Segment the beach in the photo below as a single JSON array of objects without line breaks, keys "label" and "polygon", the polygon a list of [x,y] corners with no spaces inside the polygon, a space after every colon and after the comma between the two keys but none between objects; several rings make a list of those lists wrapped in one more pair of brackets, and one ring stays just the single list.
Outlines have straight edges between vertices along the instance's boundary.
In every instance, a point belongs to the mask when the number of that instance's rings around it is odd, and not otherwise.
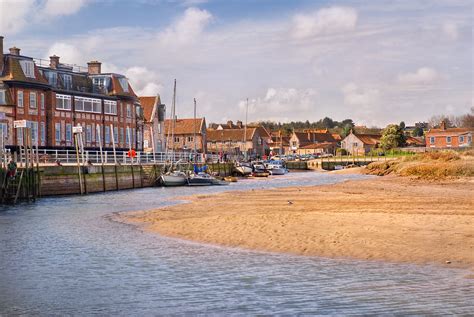
[{"label": "beach", "polygon": [[384,176],[361,180],[353,180],[331,185],[244,191],[186,197],[187,203],[153,210],[121,213],[116,220],[139,226],[145,230],[165,236],[225,246],[255,250],[313,256],[442,265],[474,269],[474,180],[465,178],[435,182],[417,180],[396,176]]}]

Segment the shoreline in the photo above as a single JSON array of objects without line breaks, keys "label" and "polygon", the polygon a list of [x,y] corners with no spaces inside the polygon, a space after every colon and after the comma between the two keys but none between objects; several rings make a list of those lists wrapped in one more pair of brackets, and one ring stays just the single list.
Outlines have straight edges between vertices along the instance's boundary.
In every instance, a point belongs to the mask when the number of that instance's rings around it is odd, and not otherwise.
[{"label": "shoreline", "polygon": [[[470,179],[442,182],[423,182],[395,176],[385,176],[362,180],[350,180],[335,184],[247,191],[240,191],[187,196],[185,203],[146,211],[125,212],[113,217],[117,221],[141,227],[147,231],[169,237],[216,245],[246,249],[309,256],[365,260],[375,260],[421,264],[435,264],[445,266],[474,269],[474,199],[468,195],[474,191],[474,181]],[[361,170],[354,170],[346,173],[357,173]]]}]

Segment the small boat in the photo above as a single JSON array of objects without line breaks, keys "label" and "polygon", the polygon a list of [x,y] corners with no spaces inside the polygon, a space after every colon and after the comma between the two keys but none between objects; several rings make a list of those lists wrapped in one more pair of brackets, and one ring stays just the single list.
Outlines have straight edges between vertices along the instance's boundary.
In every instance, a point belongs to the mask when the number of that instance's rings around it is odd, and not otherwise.
[{"label": "small boat", "polygon": [[253,169],[252,176],[257,177],[268,177],[270,174],[263,163],[261,162],[254,162],[253,165]]},{"label": "small boat", "polygon": [[208,174],[203,172],[202,172],[195,174],[191,174],[187,179],[187,184],[190,186],[207,186],[214,185],[215,178]]},{"label": "small boat", "polygon": [[287,173],[288,173],[288,171],[280,162],[276,161],[271,161],[264,164],[266,168],[271,175],[283,175]]},{"label": "small boat", "polygon": [[187,184],[187,177],[185,173],[180,171],[173,171],[162,175],[161,174],[160,181],[162,185],[167,187],[174,186],[183,186]]},{"label": "small boat", "polygon": [[237,162],[235,165],[235,171],[239,174],[243,176],[245,176],[250,175],[253,171],[252,165],[249,163]]}]

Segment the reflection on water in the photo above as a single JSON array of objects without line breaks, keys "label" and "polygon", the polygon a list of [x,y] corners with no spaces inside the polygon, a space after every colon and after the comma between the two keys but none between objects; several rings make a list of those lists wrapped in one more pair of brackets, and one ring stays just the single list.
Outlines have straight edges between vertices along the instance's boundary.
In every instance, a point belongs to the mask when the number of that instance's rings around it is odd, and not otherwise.
[{"label": "reflection on water", "polygon": [[473,281],[465,278],[466,271],[428,266],[328,259],[263,253],[215,247],[165,238],[137,230],[133,227],[110,221],[107,216],[113,212],[151,208],[169,203],[168,199],[174,196],[234,190],[331,183],[360,176],[334,175],[311,173],[296,173],[264,180],[250,180],[223,187],[201,188],[153,188],[131,191],[114,192],[87,196],[43,199],[34,205],[22,205],[3,209],[0,213],[0,314],[56,315],[67,314],[146,315],[155,314],[231,313],[252,314],[264,313],[285,314],[392,314],[396,312],[406,314],[471,314],[474,308],[472,301],[474,290]]}]

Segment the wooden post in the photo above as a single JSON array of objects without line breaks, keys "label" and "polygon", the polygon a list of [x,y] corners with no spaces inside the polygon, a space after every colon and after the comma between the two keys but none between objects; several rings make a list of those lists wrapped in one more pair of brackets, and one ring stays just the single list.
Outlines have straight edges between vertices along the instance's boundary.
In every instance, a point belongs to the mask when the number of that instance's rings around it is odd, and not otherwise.
[{"label": "wooden post", "polygon": [[78,135],[77,133],[74,134],[75,144],[76,156],[78,171],[79,182],[80,188],[80,194],[83,195],[83,188],[81,172],[81,168],[79,154]]},{"label": "wooden post", "polygon": [[118,178],[117,165],[114,165],[115,176],[116,184],[116,189],[118,192],[119,188],[119,183]]},{"label": "wooden post", "polygon": [[104,166],[102,163],[101,165],[102,180],[103,186],[103,190],[105,193],[106,189],[106,183],[105,179]]}]

